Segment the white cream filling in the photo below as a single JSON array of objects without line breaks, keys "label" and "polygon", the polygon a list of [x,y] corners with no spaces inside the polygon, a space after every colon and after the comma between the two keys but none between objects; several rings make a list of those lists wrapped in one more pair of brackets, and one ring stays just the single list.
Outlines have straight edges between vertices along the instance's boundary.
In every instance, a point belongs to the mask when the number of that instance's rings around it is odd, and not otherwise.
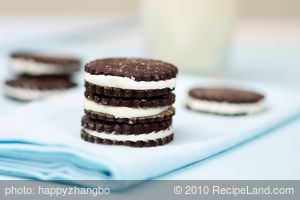
[{"label": "white cream filling", "polygon": [[192,97],[188,97],[187,104],[191,109],[201,111],[224,114],[237,114],[244,113],[249,114],[258,112],[262,111],[265,107],[265,104],[263,100],[259,101],[255,103],[233,103],[221,102],[202,100],[196,99]]},{"label": "white cream filling", "polygon": [[153,81],[135,81],[133,76],[132,78],[115,76],[107,75],[95,75],[85,72],[84,77],[86,81],[99,86],[106,87],[111,87],[124,89],[139,90],[146,90],[161,89],[168,88],[172,89],[175,88],[176,82],[176,78],[168,79],[169,80]]},{"label": "white cream filling", "polygon": [[159,114],[165,111],[169,108],[169,106],[150,108],[138,108],[122,107],[105,105],[97,103],[94,102],[86,98],[84,106],[86,110],[112,115],[117,118],[129,118],[140,117],[151,116]]},{"label": "white cream filling", "polygon": [[133,141],[131,142],[142,141],[155,140],[157,139],[164,138],[174,133],[171,125],[168,129],[159,131],[157,132],[152,132],[147,134],[131,135],[118,135],[113,133],[99,132],[83,128],[84,131],[89,134],[96,137],[103,139],[107,139],[117,141]]},{"label": "white cream filling", "polygon": [[6,85],[4,89],[5,90],[5,94],[10,97],[22,100],[32,100],[44,98],[53,95],[58,94],[64,91],[65,91],[65,89],[61,89],[45,90],[38,90],[23,88],[19,88]]},{"label": "white cream filling", "polygon": [[12,58],[10,62],[10,65],[15,72],[20,73],[24,73],[34,75],[63,74],[70,73],[77,70],[79,68],[78,64],[69,65],[66,67],[61,65],[38,62],[28,59],[16,58]]}]

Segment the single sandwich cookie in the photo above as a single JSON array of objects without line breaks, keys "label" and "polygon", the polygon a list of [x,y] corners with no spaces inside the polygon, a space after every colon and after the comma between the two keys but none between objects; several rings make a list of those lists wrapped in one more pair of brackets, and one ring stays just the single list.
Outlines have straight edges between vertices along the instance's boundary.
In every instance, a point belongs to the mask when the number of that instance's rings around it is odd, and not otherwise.
[{"label": "single sandwich cookie", "polygon": [[140,123],[140,124],[147,123],[158,122],[163,121],[167,121],[171,119],[175,114],[175,109],[174,107],[170,107],[165,111],[156,115],[148,116],[137,117],[123,118],[119,118],[114,116],[114,115],[96,112],[89,110],[84,110],[86,115],[87,115],[92,118],[95,119],[102,121],[112,122],[121,123],[133,124]]},{"label": "single sandwich cookie", "polygon": [[25,53],[19,52],[21,53],[13,53],[11,56],[10,64],[12,69],[17,73],[21,74],[25,74],[38,76],[45,75],[64,75],[79,71],[80,70],[81,62],[79,59],[75,58],[68,57],[48,56],[30,53]]},{"label": "single sandwich cookie", "polygon": [[264,99],[263,95],[252,91],[244,90],[229,88],[195,88],[189,91],[187,103],[187,107],[192,110],[198,111],[218,114],[225,115],[243,115],[260,112],[265,108]]},{"label": "single sandwich cookie", "polygon": [[68,77],[46,76],[37,77],[27,76],[20,76],[18,78],[6,81],[4,90],[5,90],[6,97],[7,96],[16,99],[20,100],[27,101],[44,98],[52,95],[60,93],[68,89],[72,88],[76,86],[76,84],[70,80],[69,79]]},{"label": "single sandwich cookie", "polygon": [[82,118],[81,123],[82,127],[93,131],[102,132],[114,133],[116,135],[137,135],[150,133],[154,132],[158,132],[162,130],[168,129],[171,125],[172,123],[172,119],[171,119],[164,121],[151,123],[137,124],[133,124],[121,123],[102,121],[94,119],[86,115],[85,114]]},{"label": "single sandwich cookie", "polygon": [[124,124],[112,123],[97,121],[85,115],[82,119],[82,127],[81,136],[84,140],[95,143],[103,144],[107,144],[124,145],[138,147],[148,147],[162,145],[172,141],[173,137],[173,130],[171,124],[171,120],[167,121],[154,123],[144,124],[136,124],[132,125]]},{"label": "single sandwich cookie", "polygon": [[156,60],[137,58],[109,58],[107,59],[102,59],[93,61],[85,65],[85,86],[87,90],[101,95],[119,97],[149,97],[165,95],[170,93],[175,87],[178,70],[174,65],[164,62]]},{"label": "single sandwich cookie", "polygon": [[175,101],[175,95],[172,93],[158,97],[142,98],[117,98],[102,96],[86,91],[85,94],[85,102],[84,106],[85,110],[89,113],[89,112],[98,113],[99,116],[112,116],[112,119],[120,119],[116,121],[127,121],[127,119],[132,119],[141,118],[145,120],[145,117],[150,117],[159,115],[169,110],[172,106]]}]

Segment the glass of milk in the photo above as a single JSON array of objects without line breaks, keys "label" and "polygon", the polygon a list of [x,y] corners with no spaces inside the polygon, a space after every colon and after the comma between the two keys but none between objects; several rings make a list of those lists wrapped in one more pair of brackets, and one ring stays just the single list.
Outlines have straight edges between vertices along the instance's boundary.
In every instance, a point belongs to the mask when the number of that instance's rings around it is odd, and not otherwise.
[{"label": "glass of milk", "polygon": [[149,56],[167,61],[176,64],[182,71],[205,74],[215,74],[221,72],[225,65],[230,39],[236,14],[236,0],[141,0],[141,16],[147,41],[147,45],[149,52]]}]

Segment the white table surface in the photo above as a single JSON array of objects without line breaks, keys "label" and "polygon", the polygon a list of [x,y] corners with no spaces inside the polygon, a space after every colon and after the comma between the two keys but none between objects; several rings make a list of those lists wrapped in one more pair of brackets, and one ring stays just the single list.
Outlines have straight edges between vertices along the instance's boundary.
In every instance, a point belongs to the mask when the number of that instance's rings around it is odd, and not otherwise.
[{"label": "white table surface", "polygon": [[[83,20],[77,23],[70,23],[66,20],[55,23],[50,19],[43,25],[54,33],[43,30],[37,33],[37,29],[40,25],[41,19],[37,22],[33,19],[23,19],[21,23],[18,19],[7,18],[0,18],[0,27],[5,27],[5,32],[0,31],[0,44],[1,48],[0,57],[1,68],[0,77],[1,83],[9,74],[6,64],[6,53],[17,48],[41,48],[52,49],[82,56],[87,60],[99,57],[118,55],[123,56],[144,56],[143,39],[133,23],[126,21],[124,26],[120,25],[120,31],[116,31],[112,34],[108,32],[107,25],[103,26],[105,30],[100,26],[106,23],[103,19],[98,27],[96,20]],[[300,179],[300,144],[300,119],[286,126],[260,138],[237,148],[206,160],[189,166],[183,169],[164,175],[159,179],[204,179]],[[256,23],[246,23],[237,27],[236,35],[232,48],[229,67],[225,75],[226,78],[258,81],[294,89],[296,93],[300,91],[300,62],[299,58],[300,48],[299,36],[294,32],[299,32],[299,28],[293,24],[289,26],[269,23],[262,24]],[[60,38],[63,42],[57,42],[57,34],[61,33],[66,34],[75,29],[83,33],[76,35],[77,39],[65,41],[65,37]],[[87,37],[83,37],[85,30],[76,27],[89,27],[91,31],[94,27],[98,30]],[[37,42],[27,42],[37,37],[43,38],[43,35],[56,40],[56,42],[41,40]],[[26,27],[27,38],[21,32]],[[108,27],[114,29],[118,24]],[[13,110],[14,104],[7,111]],[[6,35],[10,35],[8,41]]]}]

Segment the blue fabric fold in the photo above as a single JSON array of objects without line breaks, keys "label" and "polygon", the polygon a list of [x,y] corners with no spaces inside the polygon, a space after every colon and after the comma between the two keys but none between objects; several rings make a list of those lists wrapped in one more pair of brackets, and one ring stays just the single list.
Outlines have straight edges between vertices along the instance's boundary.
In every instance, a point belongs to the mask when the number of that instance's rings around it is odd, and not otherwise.
[{"label": "blue fabric fold", "polygon": [[[265,112],[253,115],[236,117],[228,117],[203,114],[189,111],[184,108],[185,95],[191,86],[216,84],[216,80],[201,80],[184,77],[179,79],[178,83],[176,108],[177,112],[173,124],[175,136],[174,141],[165,146],[149,148],[137,148],[118,146],[111,146],[92,144],[80,139],[80,119],[83,114],[82,101],[74,101],[81,98],[83,91],[80,89],[35,103],[24,106],[13,113],[0,120],[0,174],[8,176],[14,176],[28,179],[56,181],[63,180],[74,182],[81,180],[147,180],[202,160],[219,153],[225,151],[270,132],[292,121],[300,118],[300,97],[296,93],[268,86],[256,86],[266,93],[268,108]],[[249,83],[226,82],[226,84],[241,85],[247,87]]]}]

